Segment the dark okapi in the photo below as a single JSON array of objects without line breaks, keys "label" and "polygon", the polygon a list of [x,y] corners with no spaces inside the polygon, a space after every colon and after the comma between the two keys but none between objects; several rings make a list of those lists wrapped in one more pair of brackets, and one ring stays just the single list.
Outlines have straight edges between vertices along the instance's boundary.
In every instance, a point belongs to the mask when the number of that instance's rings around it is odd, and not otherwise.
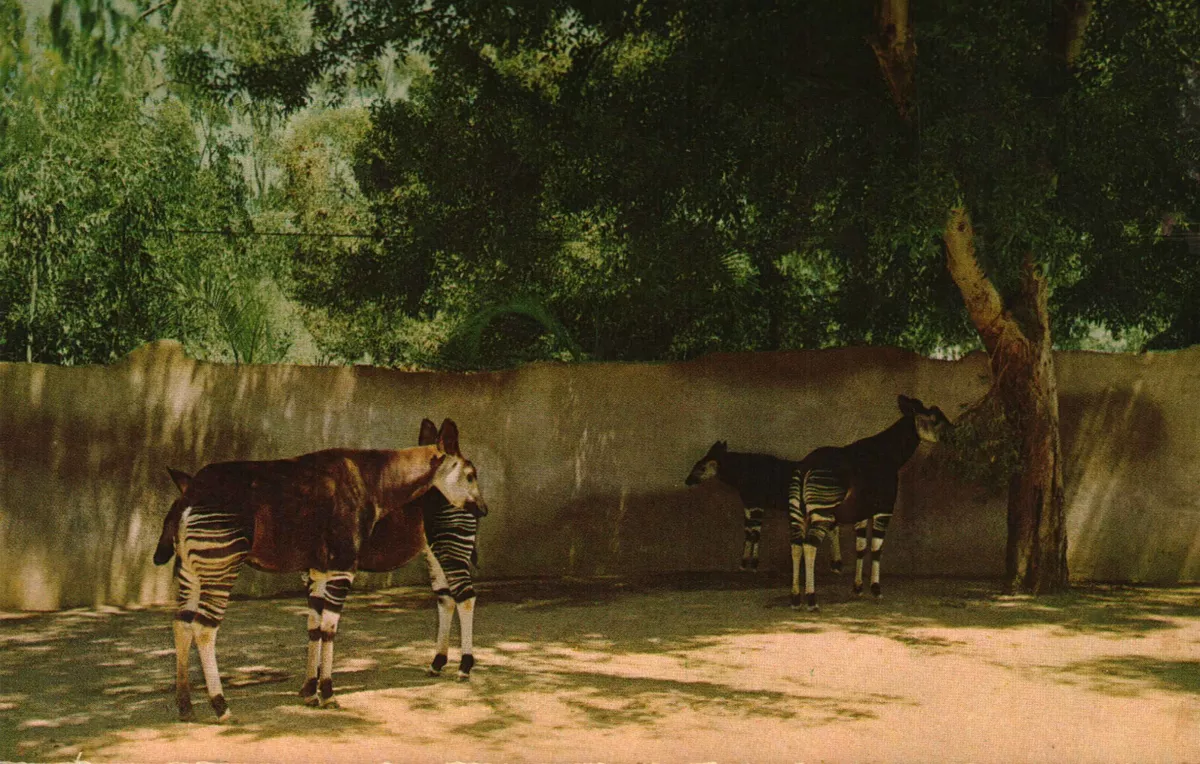
[{"label": "dark okapi", "polygon": [[880,597],[880,564],[881,550],[897,497],[899,469],[911,458],[921,441],[934,442],[952,426],[939,407],[926,408],[921,401],[899,395],[898,404],[902,417],[884,431],[842,447],[821,447],[810,453],[793,470],[789,490],[789,518],[793,567],[792,606],[798,606],[800,599],[800,563],[803,558],[805,570],[805,592],[809,610],[816,610],[814,571],[815,553],[825,536],[839,524],[855,524],[857,558],[854,591],[861,594],[863,560],[867,546],[867,525],[871,525],[872,594]]},{"label": "dark okapi", "polygon": [[356,570],[407,556],[406,562],[426,547],[421,507],[407,506],[435,487],[451,505],[486,512],[473,465],[459,451],[457,426],[449,419],[444,421],[435,444],[393,451],[333,449],[282,460],[214,463],[204,467],[193,477],[172,469],[171,474],[181,492],[167,516],[154,559],[159,565],[170,559],[173,545],[179,590],[174,628],[177,662],[176,686],[180,717],[188,720],[192,712],[188,682],[188,660],[192,640],[196,642],[210,699],[220,722],[230,717],[217,668],[215,648],[216,635],[242,562],[267,572],[307,572],[309,583],[309,638],[307,678],[302,691],[308,703],[324,705],[331,703],[333,643],[342,609]]},{"label": "dark okapi", "polygon": [[[685,485],[692,486],[714,478],[734,488],[738,493],[744,512],[744,540],[741,568],[754,570],[758,567],[762,523],[766,511],[786,511],[788,507],[789,487],[792,476],[799,462],[788,460],[765,454],[729,451],[725,441],[718,441],[711,446],[707,453],[696,462],[685,480]],[[836,526],[832,534],[831,567],[836,573],[843,568]]]}]

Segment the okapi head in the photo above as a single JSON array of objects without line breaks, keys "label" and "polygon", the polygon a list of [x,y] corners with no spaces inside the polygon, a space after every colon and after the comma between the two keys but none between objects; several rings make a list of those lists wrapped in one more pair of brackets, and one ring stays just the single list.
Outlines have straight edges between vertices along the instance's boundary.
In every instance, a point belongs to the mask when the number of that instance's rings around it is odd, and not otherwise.
[{"label": "okapi head", "polygon": [[720,461],[728,451],[726,441],[716,441],[701,459],[696,462],[685,480],[685,485],[692,486],[716,476],[718,472]]},{"label": "okapi head", "polygon": [[898,402],[899,409],[903,416],[912,419],[918,436],[921,440],[929,442],[936,442],[952,430],[953,426],[949,420],[938,407],[927,408],[919,399],[911,398],[904,395],[898,395]]},{"label": "okapi head", "polygon": [[424,419],[420,427],[419,446],[435,445],[443,458],[434,476],[433,485],[454,507],[465,508],[477,517],[484,517],[489,513],[479,484],[477,471],[474,465],[460,453],[458,438],[458,429],[453,420],[446,418],[439,429],[435,429],[432,421]]}]

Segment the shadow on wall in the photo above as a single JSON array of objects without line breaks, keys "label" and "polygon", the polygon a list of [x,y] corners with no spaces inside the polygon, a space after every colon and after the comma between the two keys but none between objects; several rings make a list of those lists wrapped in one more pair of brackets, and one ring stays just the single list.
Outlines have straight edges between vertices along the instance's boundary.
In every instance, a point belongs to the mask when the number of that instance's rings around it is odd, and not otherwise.
[{"label": "shadow on wall", "polygon": [[[742,519],[736,495],[719,488],[686,490],[682,485],[679,490],[640,493],[627,488],[613,494],[592,494],[569,500],[542,520],[511,525],[481,553],[506,570],[526,568],[544,575],[601,576],[658,571],[705,571],[734,569],[740,560],[742,540]],[[512,559],[513,554],[523,554],[523,560]],[[535,545],[528,542],[530,535],[538,540]]]},{"label": "shadow on wall", "polygon": [[1169,447],[1171,434],[1159,403],[1150,396],[1141,380],[1126,386],[1110,386],[1100,396],[1060,394],[1060,424],[1064,443],[1069,565],[1073,577],[1095,580],[1122,580],[1138,582],[1173,582],[1196,578],[1200,559],[1194,540],[1200,509],[1192,483],[1186,478],[1187,466]]}]

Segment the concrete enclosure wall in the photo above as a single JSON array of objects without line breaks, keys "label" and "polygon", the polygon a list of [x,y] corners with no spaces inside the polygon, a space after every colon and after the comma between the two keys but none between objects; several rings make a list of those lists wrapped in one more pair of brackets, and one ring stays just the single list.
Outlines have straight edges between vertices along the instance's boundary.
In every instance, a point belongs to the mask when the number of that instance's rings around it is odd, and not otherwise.
[{"label": "concrete enclosure wall", "polygon": [[[714,356],[679,364],[534,365],[517,370],[483,374],[411,373],[364,367],[237,367],[192,361],[171,341],[143,347],[115,366],[74,368],[0,363],[0,547],[7,571],[0,585],[0,609],[45,609],[105,603],[129,606],[170,600],[170,566],[155,569],[150,560],[162,519],[176,492],[165,468],[193,471],[212,461],[280,458],[328,447],[399,448],[415,445],[420,419],[453,417],[461,427],[463,452],[477,464],[492,511],[480,531],[481,576],[491,577],[735,569],[740,561],[742,517],[735,493],[715,483],[686,489],[682,478],[713,441],[724,438],[732,448],[798,458],[819,445],[848,443],[895,422],[898,392],[941,406],[952,417],[987,390],[986,364],[979,354],[951,363],[880,348]],[[1075,578],[1159,582],[1200,580],[1200,413],[1195,406],[1200,350],[1137,356],[1061,353],[1058,362],[1067,485],[1070,565]],[[943,474],[925,444],[905,469],[883,571],[887,574],[989,576],[1003,573],[1005,502]],[[769,515],[763,531],[763,568],[789,569],[786,518]],[[298,588],[299,577],[245,572],[238,586],[243,593],[269,593]],[[425,580],[416,561],[400,573],[362,577],[355,587]]]}]

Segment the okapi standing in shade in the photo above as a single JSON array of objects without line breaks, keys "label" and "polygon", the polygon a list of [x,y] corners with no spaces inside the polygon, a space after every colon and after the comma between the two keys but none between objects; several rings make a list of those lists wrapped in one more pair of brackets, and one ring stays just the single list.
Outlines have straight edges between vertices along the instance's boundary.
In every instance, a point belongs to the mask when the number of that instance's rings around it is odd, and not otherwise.
[{"label": "okapi standing in shade", "polygon": [[[707,453],[696,462],[685,480],[685,485],[692,486],[715,477],[736,490],[743,506],[744,516],[744,542],[741,569],[757,570],[758,566],[762,524],[766,510],[784,512],[788,509],[789,487],[792,476],[799,463],[765,454],[728,451],[727,441],[718,441],[712,445]],[[832,531],[831,567],[834,572],[841,572],[843,563],[836,525]]]},{"label": "okapi standing in shade", "polygon": [[[457,426],[447,418],[438,433],[436,444],[398,450],[331,449],[284,460],[213,463],[203,468],[193,477],[172,469],[171,474],[182,494],[171,506],[154,559],[158,565],[170,560],[173,540],[179,591],[174,627],[176,651],[176,693],[181,720],[192,718],[187,666],[191,644],[195,640],[211,702],[220,722],[231,716],[222,689],[215,653],[216,635],[242,562],[264,571],[282,573],[307,571],[309,583],[309,638],[306,681],[301,691],[307,703],[324,706],[331,702],[333,644],[341,612],[365,546],[368,553],[379,551],[369,542],[377,525],[435,487],[451,505],[486,511],[473,465],[459,451]],[[391,555],[413,557],[425,547],[421,512],[414,509],[412,520],[386,525],[378,544],[396,543]]]},{"label": "okapi standing in shade", "polygon": [[811,452],[793,469],[789,492],[789,518],[793,572],[791,601],[794,608],[800,604],[800,563],[803,558],[805,570],[805,593],[809,610],[816,610],[814,568],[816,551],[827,534],[836,530],[837,524],[854,524],[856,532],[856,570],[854,592],[860,595],[863,587],[863,560],[867,545],[867,526],[871,525],[872,594],[881,597],[880,562],[882,546],[893,511],[898,490],[898,472],[913,454],[921,441],[935,442],[953,426],[938,407],[926,408],[921,401],[900,395],[897,401],[902,418],[880,433],[842,447],[822,447]]}]

